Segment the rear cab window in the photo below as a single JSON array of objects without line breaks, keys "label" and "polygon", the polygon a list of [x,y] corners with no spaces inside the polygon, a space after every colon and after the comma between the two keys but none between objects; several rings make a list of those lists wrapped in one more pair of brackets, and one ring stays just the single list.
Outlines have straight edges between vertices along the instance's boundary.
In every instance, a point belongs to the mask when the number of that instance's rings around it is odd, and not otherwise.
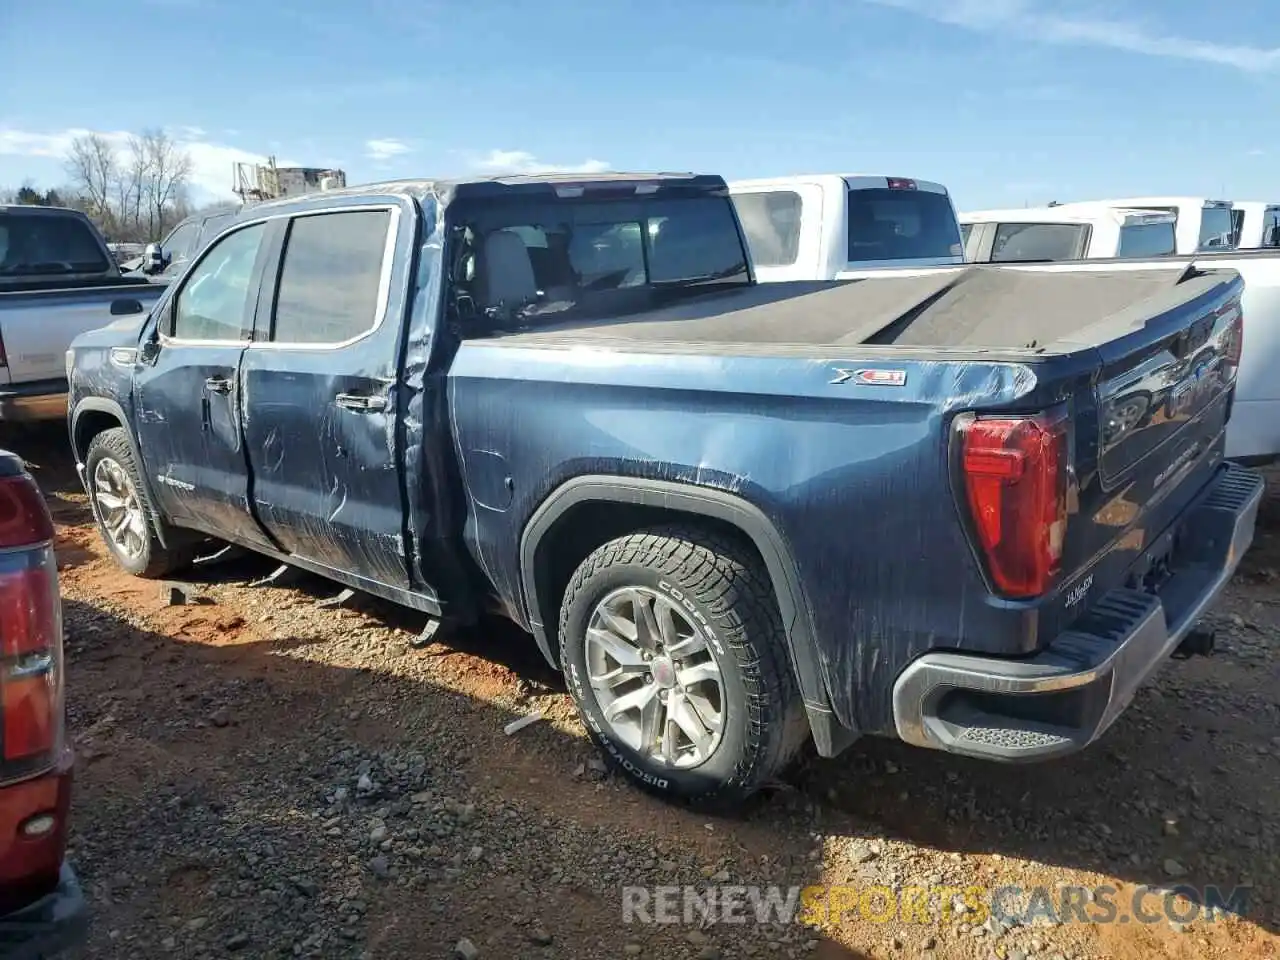
[{"label": "rear cab window", "polygon": [[[947,194],[924,189],[911,187],[849,187],[847,200],[848,262],[914,260],[957,259],[963,256],[961,234],[953,206]],[[914,184],[910,181],[890,180],[889,183]]]},{"label": "rear cab window", "polygon": [[1176,251],[1176,225],[1173,220],[1162,222],[1146,222],[1128,223],[1121,226],[1119,233],[1119,240],[1116,256],[1124,258],[1141,258],[1173,255]]},{"label": "rear cab window", "polygon": [[1234,246],[1235,225],[1231,208],[1227,206],[1204,206],[1201,211],[1201,223],[1197,249],[1201,251],[1229,249]]},{"label": "rear cab window", "polygon": [[1069,260],[1083,257],[1086,249],[1090,231],[1086,224],[1050,223],[999,223],[992,243],[991,262],[1024,262]]},{"label": "rear cab window", "polygon": [[78,216],[28,212],[0,211],[0,281],[11,279],[51,278],[60,275],[108,272],[113,265],[100,245],[89,223]]},{"label": "rear cab window", "polygon": [[500,327],[597,319],[645,310],[722,286],[749,283],[746,253],[731,200],[726,196],[662,197],[597,200],[588,195],[580,199],[511,198],[499,201],[454,203],[455,228],[462,232],[462,257],[454,280],[461,320],[486,320]]}]

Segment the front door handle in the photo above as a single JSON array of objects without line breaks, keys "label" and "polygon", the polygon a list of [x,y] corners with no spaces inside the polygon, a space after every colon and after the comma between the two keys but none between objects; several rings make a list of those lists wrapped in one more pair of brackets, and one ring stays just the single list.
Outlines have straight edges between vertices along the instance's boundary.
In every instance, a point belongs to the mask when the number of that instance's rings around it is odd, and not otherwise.
[{"label": "front door handle", "polygon": [[229,379],[222,377],[211,377],[206,379],[205,384],[206,389],[212,392],[220,394],[229,394],[232,385]]},{"label": "front door handle", "polygon": [[385,398],[380,396],[362,395],[340,393],[335,396],[335,401],[338,406],[348,409],[365,412],[370,411],[380,411],[385,409],[387,402]]}]

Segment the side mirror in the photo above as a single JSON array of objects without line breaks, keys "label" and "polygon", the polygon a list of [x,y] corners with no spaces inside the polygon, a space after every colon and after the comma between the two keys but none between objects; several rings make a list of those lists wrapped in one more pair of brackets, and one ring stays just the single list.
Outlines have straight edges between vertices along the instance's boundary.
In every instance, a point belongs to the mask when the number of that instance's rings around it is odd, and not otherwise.
[{"label": "side mirror", "polygon": [[120,299],[112,301],[110,308],[110,314],[113,316],[125,316],[142,313],[143,309],[141,302],[135,299]]},{"label": "side mirror", "polygon": [[150,273],[157,273],[164,269],[165,263],[165,258],[163,250],[160,244],[155,242],[146,245],[144,252],[144,269]]},{"label": "side mirror", "polygon": [[158,340],[153,334],[144,339],[140,345],[138,357],[141,362],[148,364],[153,363],[158,356],[160,348]]}]

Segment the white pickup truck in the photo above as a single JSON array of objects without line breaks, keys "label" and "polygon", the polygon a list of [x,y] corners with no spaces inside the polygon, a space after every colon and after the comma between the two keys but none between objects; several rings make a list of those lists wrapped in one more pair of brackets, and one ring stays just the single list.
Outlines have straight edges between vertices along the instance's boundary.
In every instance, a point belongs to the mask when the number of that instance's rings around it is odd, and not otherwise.
[{"label": "white pickup truck", "polygon": [[1280,203],[1271,203],[1259,201],[1241,201],[1233,203],[1233,232],[1234,246],[1239,249],[1280,248]]},{"label": "white pickup truck", "polygon": [[1120,208],[1103,208],[1085,211],[1068,209],[1062,206],[963,212],[959,217],[967,261],[1004,263],[1037,262],[1106,258],[1147,258],[1174,254],[1176,250],[1176,216],[1169,212]]},{"label": "white pickup truck", "polygon": [[936,267],[964,262],[957,215],[946,187],[938,183],[906,178],[863,175],[817,174],[729,182],[730,193],[747,239],[757,279],[761,282],[840,279],[875,275],[888,269]]},{"label": "white pickup truck", "polygon": [[1188,254],[1233,248],[1233,231],[1232,202],[1198,197],[1174,196],[1147,196],[1074,202],[1055,205],[1055,209],[1071,212],[1089,214],[1108,209],[1140,209],[1172,213],[1176,217],[1177,254]]},{"label": "white pickup truck", "polygon": [[[1226,457],[1249,465],[1262,465],[1280,460],[1280,379],[1274,374],[1280,357],[1280,249],[1240,251],[1231,250],[1144,260],[1126,259],[1068,261],[1035,265],[1034,269],[1071,272],[1130,270],[1150,272],[1159,271],[1184,271],[1197,268],[1236,270],[1245,282],[1242,310],[1244,321],[1243,348],[1232,415],[1227,430]],[[1031,265],[1006,265],[1004,269],[1032,269]]]},{"label": "white pickup truck", "polygon": [[0,205],[0,421],[57,419],[66,416],[66,354],[72,340],[80,334],[109,324],[115,317],[143,313],[164,289],[141,278],[123,277],[99,232],[84,214],[71,209]]}]

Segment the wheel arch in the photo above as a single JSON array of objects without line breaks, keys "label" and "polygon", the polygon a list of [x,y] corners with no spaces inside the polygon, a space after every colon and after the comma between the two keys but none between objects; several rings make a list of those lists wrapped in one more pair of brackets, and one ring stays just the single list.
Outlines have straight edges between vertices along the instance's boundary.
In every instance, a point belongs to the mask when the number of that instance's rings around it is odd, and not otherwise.
[{"label": "wheel arch", "polygon": [[142,494],[146,502],[148,517],[154,532],[161,545],[167,548],[169,544],[166,539],[165,524],[161,523],[156,508],[151,483],[134,434],[124,410],[116,400],[99,397],[88,397],[77,403],[71,415],[70,438],[74,459],[83,484],[88,492],[88,480],[84,470],[84,458],[94,437],[108,430],[118,428],[123,429],[142,482]]},{"label": "wheel arch", "polygon": [[[523,604],[528,624],[543,655],[558,669],[558,639],[555,635],[560,598],[574,567],[593,549],[612,538],[664,520],[702,521],[733,533],[760,555],[771,582],[787,638],[789,661],[799,687],[819,754],[833,756],[858,737],[856,733],[842,726],[834,716],[820,666],[818,650],[801,582],[789,545],[772,521],[757,507],[733,493],[661,480],[591,475],[573,478],[554,490],[530,516],[520,540],[520,570]],[[554,556],[567,548],[569,564]]]}]

